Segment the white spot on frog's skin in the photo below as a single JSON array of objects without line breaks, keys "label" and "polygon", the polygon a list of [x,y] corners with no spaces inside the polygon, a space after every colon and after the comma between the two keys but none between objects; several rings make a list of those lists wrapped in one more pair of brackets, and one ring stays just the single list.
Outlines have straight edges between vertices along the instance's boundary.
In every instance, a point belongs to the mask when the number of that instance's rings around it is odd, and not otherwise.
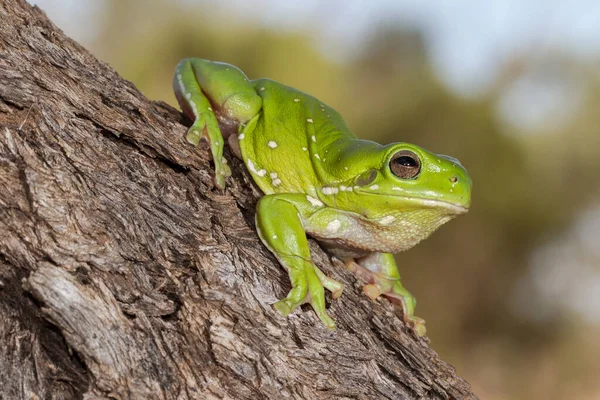
[{"label": "white spot on frog's skin", "polygon": [[242,134],[238,135],[238,140],[243,140],[245,136],[244,133],[240,133]]},{"label": "white spot on frog's skin", "polygon": [[371,190],[375,190],[379,189],[379,186],[377,184],[370,186],[370,188]]},{"label": "white spot on frog's skin", "polygon": [[316,143],[316,136],[314,135],[312,135],[311,138],[312,141]]},{"label": "white spot on frog's skin", "polygon": [[343,185],[342,185],[338,188],[342,191],[346,191],[347,187]]},{"label": "white spot on frog's skin", "polygon": [[294,102],[298,102],[301,100],[298,98],[294,98],[293,102],[294,100]]},{"label": "white spot on frog's skin", "polygon": [[209,111],[213,111],[211,107],[208,107],[207,110]]},{"label": "white spot on frog's skin", "polygon": [[401,192],[405,191],[404,189],[400,187],[395,186],[391,188],[393,189],[391,190],[399,191],[403,191]]},{"label": "white spot on frog's skin", "polygon": [[308,124],[309,123],[313,123],[313,119],[309,119],[311,118],[307,119]]},{"label": "white spot on frog's skin", "polygon": [[191,93],[186,93],[185,96],[188,100],[191,99],[192,96]]},{"label": "white spot on frog's skin", "polygon": [[177,76],[179,86],[181,93],[184,93],[185,91],[184,85],[183,83],[182,76],[183,75],[179,74]]},{"label": "white spot on frog's skin", "polygon": [[279,146],[278,145],[275,141],[270,141],[269,140],[268,145],[271,149],[274,149]]},{"label": "white spot on frog's skin", "polygon": [[247,165],[249,170],[254,173],[261,177],[263,177],[266,175],[266,171],[265,169],[257,170],[254,164],[251,160],[248,160]]},{"label": "white spot on frog's skin", "polygon": [[273,235],[272,238],[274,240],[276,240],[278,238],[277,235]]},{"label": "white spot on frog's skin", "polygon": [[320,159],[320,157],[318,153],[315,153],[314,156],[315,158]]},{"label": "white spot on frog's skin", "polygon": [[306,147],[302,147],[303,152],[304,151],[307,151],[307,148]]},{"label": "white spot on frog's skin", "polygon": [[198,117],[199,116],[197,107],[195,103],[193,102],[191,102],[189,103],[192,109],[192,111],[194,115],[194,116]]},{"label": "white spot on frog's skin", "polygon": [[432,165],[430,167],[433,172],[437,173],[441,172],[441,168],[438,166],[434,164],[430,164]]},{"label": "white spot on frog's skin", "polygon": [[278,178],[278,174],[275,172],[271,172],[269,175],[272,181],[272,185],[275,186],[277,186],[281,184],[283,182]]},{"label": "white spot on frog's skin", "polygon": [[263,91],[265,90],[265,87],[262,87],[258,90]]},{"label": "white spot on frog's skin", "polygon": [[323,187],[321,190],[323,193],[324,194],[328,195],[337,194],[339,190],[338,188],[334,187]]},{"label": "white spot on frog's skin", "polygon": [[347,172],[348,168],[349,167],[344,167],[344,171],[345,169]]},{"label": "white spot on frog's skin", "polygon": [[328,223],[328,224],[325,229],[327,233],[335,233],[339,230],[341,226],[341,222],[340,221],[336,219]]},{"label": "white spot on frog's skin", "polygon": [[217,141],[215,141],[215,146],[219,146],[219,142]]},{"label": "white spot on frog's skin", "polygon": [[307,194],[306,198],[311,204],[312,205],[316,207],[320,207],[324,205],[320,200],[316,199],[315,198],[308,195]]},{"label": "white spot on frog's skin", "polygon": [[247,164],[248,169],[252,172],[256,173],[257,171],[253,162],[251,161],[253,160],[248,159]]},{"label": "white spot on frog's skin", "polygon": [[383,225],[390,225],[393,221],[394,223],[395,217],[391,215],[390,215],[384,217],[378,222]]}]

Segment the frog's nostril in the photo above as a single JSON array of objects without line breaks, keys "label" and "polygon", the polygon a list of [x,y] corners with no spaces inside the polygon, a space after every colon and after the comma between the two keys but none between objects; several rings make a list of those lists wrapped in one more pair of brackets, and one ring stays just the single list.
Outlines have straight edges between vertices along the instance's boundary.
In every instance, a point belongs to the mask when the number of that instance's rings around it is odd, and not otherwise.
[{"label": "frog's nostril", "polygon": [[457,180],[459,180],[457,176],[453,176],[450,178],[449,179],[451,183],[455,183],[459,181]]}]

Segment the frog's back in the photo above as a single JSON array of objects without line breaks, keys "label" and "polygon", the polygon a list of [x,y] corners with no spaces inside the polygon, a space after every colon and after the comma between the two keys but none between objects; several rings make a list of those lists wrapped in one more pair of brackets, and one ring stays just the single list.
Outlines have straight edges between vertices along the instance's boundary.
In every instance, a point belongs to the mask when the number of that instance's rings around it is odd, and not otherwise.
[{"label": "frog's back", "polygon": [[255,181],[264,193],[304,193],[315,195],[317,190],[323,184],[324,165],[327,161],[330,146],[334,141],[353,138],[340,115],[334,109],[321,103],[313,97],[294,89],[268,79],[259,79],[252,82],[257,92],[263,99],[263,106],[261,112],[249,122],[239,135],[239,144],[243,159]]}]

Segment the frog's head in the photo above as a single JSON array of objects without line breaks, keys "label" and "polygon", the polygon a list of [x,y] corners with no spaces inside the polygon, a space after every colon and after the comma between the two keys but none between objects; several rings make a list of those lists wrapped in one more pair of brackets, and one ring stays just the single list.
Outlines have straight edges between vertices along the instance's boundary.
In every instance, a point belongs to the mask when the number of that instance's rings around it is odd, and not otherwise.
[{"label": "frog's head", "polygon": [[408,205],[413,203],[425,208],[444,208],[450,213],[461,214],[467,212],[470,205],[472,182],[465,169],[458,160],[449,156],[435,154],[415,145],[404,143],[397,143],[385,147],[383,164],[375,179],[369,186],[378,185],[380,190],[390,196],[405,200]]},{"label": "frog's head", "polygon": [[448,156],[434,154],[418,146],[405,143],[394,143],[380,149],[376,167],[373,164],[354,179],[355,204],[360,204],[360,212],[371,220],[379,221],[380,226],[388,225],[390,230],[410,232],[404,243],[413,245],[426,237],[442,224],[459,215],[467,212],[470,205],[472,182],[465,169],[458,160]]}]

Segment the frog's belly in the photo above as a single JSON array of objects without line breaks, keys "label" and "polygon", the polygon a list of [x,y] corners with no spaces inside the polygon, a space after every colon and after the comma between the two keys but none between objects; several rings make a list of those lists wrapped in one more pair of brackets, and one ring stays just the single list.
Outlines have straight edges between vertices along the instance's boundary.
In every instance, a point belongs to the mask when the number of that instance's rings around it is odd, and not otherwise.
[{"label": "frog's belly", "polygon": [[[426,238],[440,226],[452,218],[451,215],[441,215],[437,213],[429,213],[425,211],[419,211],[415,213],[398,213],[393,223],[385,225],[373,220],[349,218],[341,214],[334,220],[340,223],[328,223],[324,229],[308,222],[305,227],[308,234],[324,245],[336,256],[341,258],[354,257],[360,257],[372,252],[395,253],[407,250]],[[330,227],[339,225],[339,229],[335,233]]]},{"label": "frog's belly", "polygon": [[325,247],[330,254],[336,257],[341,260],[345,260],[347,259],[354,258],[354,259],[363,257],[373,252],[373,251],[366,250],[362,249],[349,247],[339,242],[334,239],[325,239],[314,237],[318,242]]}]

